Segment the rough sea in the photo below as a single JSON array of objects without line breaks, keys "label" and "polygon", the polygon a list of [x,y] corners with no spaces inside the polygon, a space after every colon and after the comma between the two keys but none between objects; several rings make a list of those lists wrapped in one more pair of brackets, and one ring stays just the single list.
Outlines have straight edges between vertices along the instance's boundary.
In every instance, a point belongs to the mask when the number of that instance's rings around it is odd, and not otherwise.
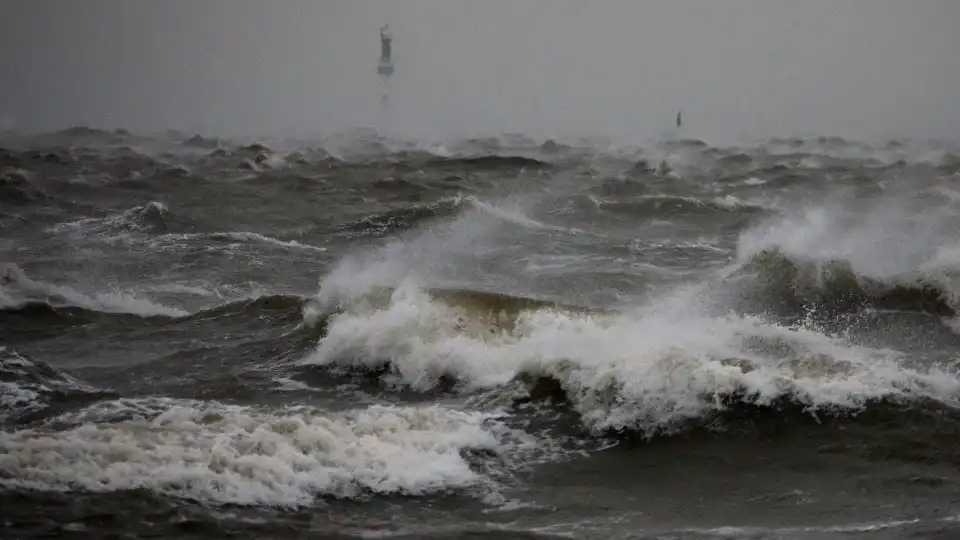
[{"label": "rough sea", "polygon": [[742,146],[718,146],[676,137],[623,145],[600,140],[542,141],[518,135],[424,143],[361,129],[314,140],[226,140],[169,132],[153,135],[77,128],[40,135],[2,134],[0,145],[0,538],[475,538],[696,539],[959,538],[960,520],[960,149],[946,142],[909,140],[869,143],[826,137],[769,140]]}]

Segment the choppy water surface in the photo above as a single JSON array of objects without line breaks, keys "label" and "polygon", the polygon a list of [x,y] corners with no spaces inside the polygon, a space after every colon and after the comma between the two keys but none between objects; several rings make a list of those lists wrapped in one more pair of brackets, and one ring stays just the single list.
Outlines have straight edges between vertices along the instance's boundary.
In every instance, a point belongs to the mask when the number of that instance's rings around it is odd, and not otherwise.
[{"label": "choppy water surface", "polygon": [[833,138],[776,140],[743,147],[713,147],[692,139],[618,147],[585,140],[568,145],[509,136],[425,145],[358,131],[320,141],[223,141],[171,134],[149,137],[80,128],[42,136],[4,135],[0,159],[0,522],[7,539],[59,534],[87,537],[398,538],[947,538],[960,533],[960,375],[957,370],[960,293],[960,151],[946,143],[904,141],[870,145]]}]

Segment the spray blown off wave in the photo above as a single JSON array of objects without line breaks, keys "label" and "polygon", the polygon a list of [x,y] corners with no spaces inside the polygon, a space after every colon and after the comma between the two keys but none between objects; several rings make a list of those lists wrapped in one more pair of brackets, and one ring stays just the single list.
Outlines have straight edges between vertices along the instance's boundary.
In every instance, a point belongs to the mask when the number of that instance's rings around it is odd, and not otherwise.
[{"label": "spray blown off wave", "polygon": [[[691,296],[627,313],[594,313],[549,307],[525,308],[522,300],[489,299],[485,304],[429,294],[413,287],[400,287],[381,302],[357,301],[328,319],[326,335],[305,362],[318,365],[342,365],[391,374],[396,382],[422,392],[452,380],[465,391],[504,387],[521,380],[556,386],[591,430],[637,430],[645,434],[670,433],[693,422],[704,422],[736,402],[773,406],[787,400],[819,412],[856,412],[874,400],[906,401],[929,400],[954,403],[960,392],[960,378],[941,369],[911,369],[898,352],[851,346],[808,329],[783,327],[754,317],[731,315],[719,317],[698,314],[687,306]],[[526,392],[542,390],[528,384]]]},{"label": "spray blown off wave", "polygon": [[939,315],[954,316],[960,304],[960,247],[955,238],[960,221],[955,202],[936,191],[904,194],[896,192],[862,198],[842,197],[831,203],[805,207],[774,218],[741,234],[738,257],[741,264],[737,271],[741,278],[747,276],[760,282],[770,294],[795,303],[814,303],[829,309],[869,305],[880,308],[926,311]]},{"label": "spray blown off wave", "polygon": [[159,316],[174,317],[183,316],[188,313],[180,309],[155,304],[148,300],[120,292],[107,293],[90,296],[75,291],[69,287],[49,284],[31,279],[16,265],[8,264],[0,277],[0,310],[14,310],[21,309],[34,305],[44,305],[52,308],[77,307],[92,311],[110,313],[125,313],[143,316]]},{"label": "spray blown off wave", "polygon": [[[908,213],[919,200],[870,196],[866,202],[856,198],[857,207],[815,204],[798,213],[768,217],[740,234],[736,259],[718,273],[701,273],[698,281],[634,304],[603,312],[466,289],[451,291],[442,285],[464,268],[483,263],[483,246],[507,224],[568,235],[573,232],[486,202],[442,227],[435,227],[405,243],[388,245],[378,254],[346,259],[327,276],[306,311],[308,322],[323,314],[327,332],[306,364],[348,366],[389,375],[395,383],[422,391],[450,384],[468,392],[526,382],[527,390],[553,386],[580,415],[585,426],[593,430],[635,430],[648,435],[677,430],[693,422],[708,422],[713,416],[738,403],[771,407],[790,401],[815,412],[856,412],[875,401],[955,403],[960,381],[951,369],[915,363],[907,355],[892,349],[863,346],[808,325],[786,325],[762,314],[787,305],[795,315],[811,304],[829,310],[869,307],[912,309],[952,315],[950,272],[928,270],[949,252],[942,244],[954,222],[945,208],[919,222]],[[730,299],[741,300],[760,297],[759,315],[730,312]],[[898,246],[907,238],[918,240],[904,250]],[[831,254],[843,254],[846,260],[832,261]],[[505,211],[518,218],[503,221]]]}]

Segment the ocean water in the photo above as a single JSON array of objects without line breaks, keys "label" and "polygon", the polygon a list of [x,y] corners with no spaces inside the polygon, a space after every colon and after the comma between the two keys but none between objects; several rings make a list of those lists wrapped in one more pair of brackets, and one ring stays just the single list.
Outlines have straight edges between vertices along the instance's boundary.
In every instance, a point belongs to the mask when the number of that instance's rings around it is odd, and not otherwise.
[{"label": "ocean water", "polygon": [[104,538],[952,538],[960,535],[960,320],[960,149],[943,141],[858,142],[834,137],[770,140],[732,147],[682,139],[615,145],[605,141],[539,141],[518,135],[436,142],[389,138],[366,128],[317,140],[222,140],[169,132],[149,136],[78,128],[43,135],[4,134],[0,142],[0,522],[4,539],[49,536]]}]

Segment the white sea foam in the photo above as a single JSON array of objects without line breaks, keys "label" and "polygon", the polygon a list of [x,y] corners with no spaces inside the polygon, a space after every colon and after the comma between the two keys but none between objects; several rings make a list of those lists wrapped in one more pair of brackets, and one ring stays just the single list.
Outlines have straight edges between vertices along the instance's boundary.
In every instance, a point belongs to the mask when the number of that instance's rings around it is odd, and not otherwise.
[{"label": "white sea foam", "polygon": [[741,182],[742,185],[747,186],[758,186],[766,184],[769,181],[755,177],[749,177]]},{"label": "white sea foam", "polygon": [[[152,202],[131,208],[121,213],[99,218],[84,218],[79,220],[57,224],[47,229],[53,234],[66,234],[76,238],[96,237],[104,241],[132,243],[142,241],[130,233],[146,233],[169,217],[170,209],[161,202]],[[324,252],[327,248],[303,243],[293,240],[283,240],[255,232],[226,232],[171,234],[164,234],[147,240],[151,245],[162,246],[171,242],[181,242],[197,239],[221,241],[244,244],[264,244],[291,249],[318,252]]]},{"label": "white sea foam", "polygon": [[[858,410],[871,401],[931,399],[954,405],[960,395],[960,377],[939,366],[918,367],[897,351],[869,348],[804,327],[785,327],[762,318],[734,313],[719,315],[696,304],[703,297],[722,297],[724,282],[707,276],[694,294],[685,292],[632,307],[632,311],[615,314],[583,314],[554,309],[527,310],[516,314],[483,314],[453,298],[440,299],[426,292],[443,284],[444,278],[477,266],[487,250],[502,249],[504,233],[516,238],[517,228],[542,228],[543,222],[510,218],[481,204],[479,216],[467,212],[452,221],[384,248],[345,259],[323,279],[318,294],[304,311],[308,323],[327,315],[327,333],[303,362],[320,366],[388,367],[394,381],[418,390],[432,389],[444,378],[454,379],[465,392],[500,387],[518,379],[545,376],[558,382],[590,429],[627,428],[652,433],[704,418],[728,406],[730,398],[763,406],[784,400],[802,403],[814,411],[834,409]],[[948,216],[954,209],[940,206],[920,213],[891,188],[879,199],[846,201],[833,196],[834,203],[794,210],[743,233],[731,268],[738,268],[766,249],[776,248],[793,258],[825,261],[841,258],[863,276],[894,280],[904,276],[934,276],[949,289],[960,254],[951,238],[957,222]],[[731,197],[708,202],[731,208],[742,206],[743,201]]]},{"label": "white sea foam", "polygon": [[64,373],[36,363],[32,360],[7,347],[0,345],[0,424],[22,415],[41,411],[49,406],[47,399],[53,393],[75,392],[94,393],[96,389]]},{"label": "white sea foam", "polygon": [[[859,409],[872,399],[904,400],[930,398],[952,404],[960,397],[960,377],[939,367],[920,368],[909,365],[899,352],[866,348],[809,328],[787,328],[761,318],[737,314],[716,315],[716,303],[706,308],[723,282],[708,277],[693,289],[681,290],[615,314],[579,314],[555,309],[522,310],[519,314],[482,314],[455,299],[439,299],[426,292],[448,277],[476,265],[479,255],[505,233],[498,222],[469,213],[403,242],[346,258],[325,277],[315,298],[304,309],[308,324],[327,316],[327,334],[304,360],[305,364],[389,368],[397,382],[418,390],[430,389],[447,376],[467,391],[494,388],[523,377],[545,376],[557,380],[588,427],[636,429],[651,434],[706,417],[727,406],[725,397],[765,406],[784,399],[807,405],[811,409]],[[799,225],[795,220],[761,225],[741,237],[737,268],[753,254],[774,245],[790,253],[810,253],[823,259],[840,254],[875,275],[895,275],[898,271],[938,263],[932,252],[947,256],[942,225],[949,222],[921,216],[927,223],[941,223],[917,244],[885,244],[881,226],[900,215],[900,235],[905,240],[926,229],[911,226],[902,208],[898,215],[881,210],[850,222],[845,215],[810,209]],[[880,248],[900,250],[883,258]]]},{"label": "white sea foam", "polygon": [[131,208],[119,214],[115,214],[100,218],[85,218],[75,221],[60,223],[48,228],[47,232],[58,234],[67,234],[75,237],[98,236],[109,241],[125,240],[130,232],[141,232],[149,230],[151,226],[159,224],[170,215],[170,210],[166,205],[160,202],[153,201],[141,206]]},{"label": "white sea foam", "polygon": [[153,240],[152,244],[156,246],[168,246],[172,243],[188,242],[194,240],[212,240],[240,244],[264,244],[296,250],[318,252],[323,252],[328,250],[324,247],[301,243],[295,240],[283,240],[253,232],[215,232],[213,233],[200,233],[170,234],[162,235]]},{"label": "white sea foam", "polygon": [[651,433],[672,428],[688,420],[701,418],[724,408],[721,396],[739,395],[742,401],[764,405],[784,398],[804,403],[814,409],[860,409],[868,400],[928,397],[953,402],[960,394],[960,380],[954,374],[936,369],[921,371],[905,367],[898,352],[852,346],[811,330],[785,328],[756,318],[731,314],[720,318],[696,313],[685,296],[634,313],[585,315],[545,309],[521,313],[517,319],[505,325],[503,316],[488,318],[436,299],[409,285],[396,289],[385,304],[357,302],[328,321],[328,334],[304,362],[318,365],[389,366],[402,383],[421,391],[437,386],[441,376],[455,377],[468,390],[502,386],[520,375],[549,377],[559,382],[589,428],[631,428]]},{"label": "white sea foam", "polygon": [[[460,452],[469,448],[487,451],[508,462],[519,450],[534,445],[530,438],[512,431],[486,414],[451,410],[440,407],[375,407],[335,414],[304,408],[269,411],[204,402],[157,400],[142,404],[129,399],[112,407],[100,405],[69,419],[86,421],[63,431],[24,430],[0,433],[0,486],[24,489],[101,492],[142,489],[213,504],[228,503],[286,506],[310,505],[318,496],[357,497],[374,494],[421,494],[494,485],[492,479],[472,469]],[[118,410],[134,413],[126,418],[118,417]]]}]

